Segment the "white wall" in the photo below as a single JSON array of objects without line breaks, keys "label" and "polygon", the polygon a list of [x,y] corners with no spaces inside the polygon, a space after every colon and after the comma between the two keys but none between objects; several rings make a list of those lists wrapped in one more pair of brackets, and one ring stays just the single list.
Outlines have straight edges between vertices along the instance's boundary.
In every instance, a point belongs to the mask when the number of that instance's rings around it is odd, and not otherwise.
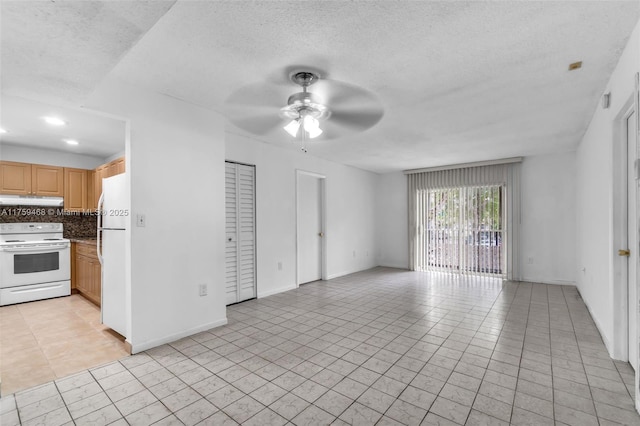
[{"label": "white wall", "polygon": [[[130,261],[128,267],[130,275],[130,298],[131,312],[129,340],[136,352],[206,329],[227,323],[224,295],[224,127],[222,118],[214,112],[168,97],[143,91],[116,81],[105,81],[87,103],[88,107],[130,119],[130,136],[126,148],[127,173],[131,189]],[[136,214],[146,214],[146,227],[133,227]],[[206,297],[198,297],[198,284],[207,284],[209,292]]]},{"label": "white wall", "polygon": [[[376,174],[320,159],[310,154],[280,148],[227,132],[226,139],[226,160],[256,165],[257,288],[259,297],[295,288],[296,284],[296,169],[317,173],[326,176],[326,211],[327,277],[331,278],[367,269],[376,266],[375,208]],[[282,263],[282,269],[278,270],[278,263]]]},{"label": "white wall", "polygon": [[524,159],[521,170],[521,229],[520,258],[521,280],[526,281],[554,284],[575,284],[576,270],[576,256],[575,225],[576,209],[575,191],[576,183],[575,152],[568,153],[528,157]]},{"label": "white wall", "polygon": [[378,175],[377,180],[376,213],[377,244],[378,250],[377,259],[378,265],[405,269],[409,267],[408,254],[408,226],[407,177],[401,172]]},{"label": "white wall", "polygon": [[615,358],[622,359],[626,357],[626,345],[622,345],[622,336],[616,335],[616,330],[624,329],[616,319],[616,313],[623,309],[622,301],[625,297],[621,289],[614,287],[614,262],[621,262],[615,251],[621,247],[614,246],[614,185],[614,179],[613,149],[621,123],[621,115],[631,102],[634,91],[634,75],[640,68],[640,29],[637,25],[610,79],[604,92],[611,91],[611,106],[607,109],[602,109],[600,105],[595,106],[594,114],[586,132],[577,150],[577,217],[577,284],[581,294],[601,332],[604,341],[611,355]]},{"label": "white wall", "polygon": [[17,145],[0,144],[0,158],[4,161],[10,161],[49,165],[64,167],[86,169],[92,169],[104,163],[104,158],[100,157],[35,148],[17,146]]}]

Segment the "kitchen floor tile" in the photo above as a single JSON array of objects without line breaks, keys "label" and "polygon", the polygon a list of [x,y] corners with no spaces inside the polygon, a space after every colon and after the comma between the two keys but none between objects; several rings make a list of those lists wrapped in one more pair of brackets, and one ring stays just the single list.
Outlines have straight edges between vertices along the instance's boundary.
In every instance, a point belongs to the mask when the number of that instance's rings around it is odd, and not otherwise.
[{"label": "kitchen floor tile", "polygon": [[2,380],[1,394],[6,395],[76,373],[112,361],[128,356],[124,341],[120,338],[104,332],[104,326],[96,328],[100,321],[100,308],[75,293],[71,296],[0,307],[0,316],[3,324],[0,331],[0,355],[2,359],[0,366],[0,376]]}]

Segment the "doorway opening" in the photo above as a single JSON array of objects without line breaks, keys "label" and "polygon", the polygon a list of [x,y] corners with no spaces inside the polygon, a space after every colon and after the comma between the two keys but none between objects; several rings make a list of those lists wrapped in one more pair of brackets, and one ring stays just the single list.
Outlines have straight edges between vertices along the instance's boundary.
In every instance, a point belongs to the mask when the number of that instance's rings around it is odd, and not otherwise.
[{"label": "doorway opening", "polygon": [[307,171],[296,170],[296,220],[297,230],[296,234],[297,252],[297,276],[296,285],[322,280],[326,278],[326,261],[325,210],[325,176]]}]

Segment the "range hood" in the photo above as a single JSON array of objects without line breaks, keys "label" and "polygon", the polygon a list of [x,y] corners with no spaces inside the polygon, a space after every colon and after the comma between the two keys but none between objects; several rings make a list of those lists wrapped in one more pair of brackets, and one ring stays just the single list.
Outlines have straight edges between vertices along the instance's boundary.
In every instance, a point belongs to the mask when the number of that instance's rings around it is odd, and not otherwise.
[{"label": "range hood", "polygon": [[54,197],[32,196],[10,195],[0,195],[0,205],[13,205],[36,206],[53,206],[58,207],[63,206],[63,197]]}]

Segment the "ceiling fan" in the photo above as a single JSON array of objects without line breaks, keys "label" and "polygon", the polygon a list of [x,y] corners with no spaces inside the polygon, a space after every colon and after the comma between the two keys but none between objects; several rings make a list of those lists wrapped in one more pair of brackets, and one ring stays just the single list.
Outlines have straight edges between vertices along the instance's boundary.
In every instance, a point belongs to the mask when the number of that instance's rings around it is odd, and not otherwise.
[{"label": "ceiling fan", "polygon": [[[339,138],[364,131],[374,126],[382,117],[384,113],[380,100],[372,93],[360,87],[335,80],[323,79],[318,72],[309,68],[298,68],[288,73],[288,78],[282,78],[275,81],[257,83],[246,86],[233,93],[225,103],[226,114],[230,121],[238,127],[269,140],[278,141],[292,137],[301,143],[302,150],[306,152],[306,143],[310,140],[325,140]],[[292,83],[300,87],[301,91],[290,94],[293,87]]]}]

